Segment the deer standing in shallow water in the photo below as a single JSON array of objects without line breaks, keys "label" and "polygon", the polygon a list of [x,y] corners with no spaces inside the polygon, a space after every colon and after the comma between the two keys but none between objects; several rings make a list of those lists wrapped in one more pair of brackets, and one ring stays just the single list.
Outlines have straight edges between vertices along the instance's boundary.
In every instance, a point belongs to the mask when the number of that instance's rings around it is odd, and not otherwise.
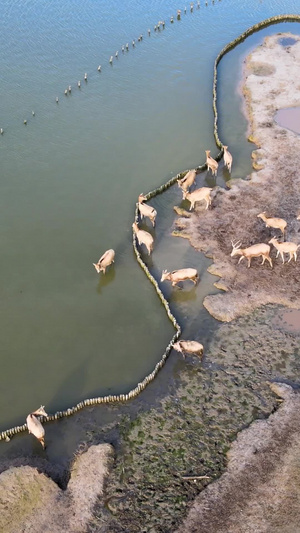
[{"label": "deer standing in shallow water", "polygon": [[197,270],[192,268],[187,268],[185,269],[176,270],[172,272],[168,272],[167,270],[163,270],[162,274],[161,281],[165,281],[166,280],[171,281],[173,288],[178,282],[188,280],[194,281],[195,286],[199,278]]},{"label": "deer standing in shallow water", "polygon": [[113,249],[109,249],[101,256],[97,264],[93,263],[94,267],[99,274],[102,270],[105,275],[106,269],[110,264],[114,262],[115,254],[114,250]]},{"label": "deer standing in shallow water", "polygon": [[151,234],[146,231],[139,229],[138,225],[134,222],[132,225],[133,229],[139,243],[140,244],[144,244],[148,251],[149,256],[153,249],[153,246],[154,240]]},{"label": "deer standing in shallow water", "polygon": [[178,184],[179,187],[184,191],[188,191],[191,186],[194,182],[196,177],[196,170],[194,169],[190,170],[189,170],[183,178],[177,180]]},{"label": "deer standing in shallow water", "polygon": [[28,429],[28,432],[33,434],[40,442],[43,448],[45,448],[44,435],[45,437],[45,431],[37,415],[46,417],[48,416],[44,409],[44,406],[41,406],[41,407],[27,416],[26,421]]},{"label": "deer standing in shallow water", "polygon": [[223,145],[224,152],[223,156],[224,160],[224,163],[227,167],[229,172],[231,173],[232,162],[232,158],[233,159],[231,154],[228,150],[228,146]]},{"label": "deer standing in shallow water", "polygon": [[157,215],[157,211],[151,206],[143,203],[145,200],[146,202],[146,197],[141,194],[140,194],[138,198],[138,208],[141,216],[141,220],[144,217],[148,217],[152,223],[153,227],[155,226],[155,220]]},{"label": "deer standing in shallow water", "polygon": [[216,160],[215,160],[210,156],[210,152],[208,149],[206,152],[205,150],[206,156],[206,163],[208,170],[211,169],[212,173],[212,175],[217,175],[218,164]]}]

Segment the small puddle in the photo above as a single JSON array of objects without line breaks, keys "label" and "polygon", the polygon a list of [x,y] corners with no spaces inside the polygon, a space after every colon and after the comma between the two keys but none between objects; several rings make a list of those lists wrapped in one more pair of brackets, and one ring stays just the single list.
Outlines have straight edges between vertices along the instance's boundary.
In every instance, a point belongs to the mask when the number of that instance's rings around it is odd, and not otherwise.
[{"label": "small puddle", "polygon": [[297,41],[296,39],[289,37],[285,37],[283,38],[282,38],[278,41],[281,46],[286,47],[294,45]]},{"label": "small puddle", "polygon": [[292,310],[287,310],[280,313],[273,319],[273,323],[275,327],[279,327],[290,333],[295,333],[300,334],[300,309],[294,309]]},{"label": "small puddle", "polygon": [[293,107],[289,108],[279,109],[275,115],[275,120],[277,124],[298,134],[300,134],[300,107]]}]

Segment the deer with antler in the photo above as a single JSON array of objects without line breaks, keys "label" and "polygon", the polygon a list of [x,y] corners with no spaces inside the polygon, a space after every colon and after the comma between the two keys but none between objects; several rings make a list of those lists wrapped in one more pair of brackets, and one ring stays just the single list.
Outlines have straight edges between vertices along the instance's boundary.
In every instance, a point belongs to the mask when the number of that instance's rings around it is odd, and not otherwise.
[{"label": "deer with antler", "polygon": [[239,241],[235,242],[231,241],[232,246],[231,257],[233,257],[237,255],[241,256],[238,262],[239,265],[243,258],[247,258],[248,262],[248,269],[251,265],[251,259],[254,257],[258,257],[262,256],[262,266],[266,260],[266,258],[272,268],[272,260],[269,255],[270,253],[270,245],[263,243],[259,243],[246,248],[241,248],[240,246],[241,242]]}]

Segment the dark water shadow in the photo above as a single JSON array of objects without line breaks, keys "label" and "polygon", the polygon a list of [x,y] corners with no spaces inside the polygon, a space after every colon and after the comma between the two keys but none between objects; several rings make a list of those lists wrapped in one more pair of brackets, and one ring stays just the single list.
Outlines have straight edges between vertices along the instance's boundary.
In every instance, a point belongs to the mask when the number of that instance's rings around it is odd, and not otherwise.
[{"label": "dark water shadow", "polygon": [[294,46],[292,45],[296,44],[297,40],[293,38],[289,37],[284,37],[286,38],[282,38],[278,41],[281,46],[285,47]]},{"label": "dark water shadow", "polygon": [[181,286],[174,287],[169,297],[170,304],[174,303],[176,304],[183,303],[196,300],[197,296],[196,289],[195,285],[189,289],[185,289],[187,288],[181,282]]},{"label": "dark water shadow", "polygon": [[104,288],[112,282],[114,281],[116,274],[114,263],[113,264],[109,266],[105,274],[102,272],[99,273],[99,281],[97,287],[97,294],[101,294],[103,288]]},{"label": "dark water shadow", "polygon": [[156,234],[155,227],[153,227],[152,223],[147,223],[147,222],[144,217],[143,221],[139,221],[138,226],[139,224],[139,229],[140,229],[147,232],[151,234],[154,240],[156,239]]}]

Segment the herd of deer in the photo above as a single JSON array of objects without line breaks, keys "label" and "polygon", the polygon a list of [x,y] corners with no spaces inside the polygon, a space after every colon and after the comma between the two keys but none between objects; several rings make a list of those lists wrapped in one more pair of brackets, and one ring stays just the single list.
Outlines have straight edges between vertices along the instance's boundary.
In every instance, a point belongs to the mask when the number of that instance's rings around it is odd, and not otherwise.
[{"label": "herd of deer", "polygon": [[[208,187],[202,187],[190,192],[189,191],[196,178],[196,168],[188,171],[184,177],[177,180],[179,186],[183,193],[183,199],[187,199],[190,203],[190,210],[192,210],[197,202],[205,201],[206,205],[205,210],[211,205],[211,194],[212,188]],[[172,286],[176,286],[180,281],[191,280],[196,284],[199,278],[197,270],[192,268],[185,268],[187,269],[176,270],[172,272],[168,272],[163,269],[161,281],[167,280],[171,282]],[[147,231],[140,229],[137,222],[133,222],[132,227],[137,239],[139,245],[144,245],[150,255],[153,249],[154,240],[151,234]],[[145,204],[146,198],[143,194],[139,194],[137,205],[141,220],[145,217],[149,218],[154,228],[157,212],[152,206]],[[114,261],[115,255],[114,250],[110,249],[105,252],[100,258],[98,262],[93,264],[99,274],[102,270],[104,274],[107,267]],[[210,151],[206,151],[206,162],[208,170],[211,170],[213,175],[217,175],[218,163],[210,155]],[[224,162],[230,173],[232,164],[232,156],[228,150],[228,146],[223,146],[224,154]]]},{"label": "herd of deer", "polygon": [[[205,210],[211,205],[211,198],[210,194],[213,188],[206,187],[202,187],[191,192],[188,191],[196,179],[196,170],[194,169],[188,171],[184,177],[177,180],[179,186],[183,193],[183,199],[187,199],[190,203],[190,210],[193,209],[197,202],[205,201],[206,205]],[[196,269],[188,268],[171,272],[163,271],[161,281],[170,280],[173,286],[182,281],[189,279],[196,283],[198,280],[198,273]],[[149,255],[153,250],[154,239],[149,232],[139,228],[138,224],[134,221],[132,227],[137,239],[138,243],[145,246]],[[149,218],[154,228],[157,212],[152,206],[145,204],[146,198],[143,194],[139,194],[137,205],[141,220],[145,217]],[[97,263],[92,263],[99,274],[102,271],[105,275],[106,268],[114,262],[115,254],[114,250],[109,249],[101,256]],[[208,169],[212,170],[214,176],[217,172],[218,164],[210,155],[210,151],[206,151],[206,162]],[[231,171],[232,157],[228,151],[227,146],[224,146],[224,162],[230,172]]]},{"label": "herd of deer", "polygon": [[[266,259],[272,268],[272,260],[270,256],[270,244],[273,244],[277,251],[276,258],[280,254],[283,263],[285,262],[284,258],[284,254],[289,254],[289,261],[297,259],[297,251],[300,245],[292,242],[280,242],[274,237],[270,239],[269,244],[264,243],[258,243],[246,248],[240,248],[240,242],[232,243],[231,257],[240,255],[239,264],[245,257],[248,261],[248,267],[250,267],[252,258],[258,257],[262,257],[262,266]],[[195,181],[196,175],[196,169],[188,171],[184,177],[178,180],[178,185],[181,189],[183,193],[183,199],[189,200],[190,204],[190,210],[194,208],[196,202],[206,201],[205,210],[211,205],[211,198],[210,194],[213,188],[203,187],[190,192],[188,191]],[[197,270],[193,268],[185,268],[171,272],[163,269],[161,280],[162,281],[169,280],[174,288],[180,281],[191,280],[194,284],[198,283],[199,277]],[[48,416],[42,406],[41,408],[27,416],[27,423],[28,429],[41,443],[44,448],[44,429],[37,415],[40,416]],[[173,344],[173,348],[181,353],[184,357],[186,353],[199,354],[203,354],[203,345],[197,341],[181,340]],[[141,194],[138,198],[137,205],[141,220],[145,217],[149,218],[154,228],[155,225],[157,211],[149,205],[145,204],[146,197]],[[152,252],[154,240],[150,233],[139,228],[135,221],[132,226],[139,244],[145,246],[149,255]],[[263,220],[267,227],[281,230],[284,239],[287,223],[284,219],[267,217],[264,211],[256,216]],[[93,264],[98,273],[102,272],[105,274],[106,268],[114,262],[115,252],[113,249],[108,249],[100,258],[98,262]],[[218,163],[210,155],[210,151],[206,151],[206,162],[208,170],[211,170],[213,175],[217,175]],[[224,159],[224,163],[231,173],[232,157],[227,146],[223,146],[224,151],[223,155]],[[300,215],[298,215],[296,220],[300,220]]]},{"label": "herd of deer", "polygon": [[[284,254],[289,254],[289,263],[292,258],[297,259],[297,250],[300,245],[292,242],[279,242],[277,238],[273,237],[268,244],[264,243],[258,243],[246,248],[241,248],[239,241],[235,243],[232,240],[232,246],[231,257],[240,255],[239,263],[246,257],[250,268],[252,258],[258,257],[262,257],[262,264],[267,260],[272,268],[273,265],[270,255],[270,243],[277,249],[277,258],[279,253],[284,264]],[[178,184],[183,194],[183,199],[187,199],[190,203],[190,210],[192,210],[197,202],[206,201],[205,209],[208,209],[211,204],[211,194],[212,188],[208,187],[202,187],[190,192],[190,189],[196,178],[196,170],[193,169],[188,171],[184,177],[177,180]],[[161,281],[170,281],[173,287],[186,280],[190,280],[197,284],[199,277],[197,270],[193,268],[185,268],[169,272],[163,269]],[[149,256],[153,249],[154,239],[150,233],[139,228],[138,223],[134,222],[132,227],[139,244],[146,246]],[[148,217],[154,227],[157,214],[157,211],[149,205],[144,203],[147,199],[142,193],[138,198],[137,206],[141,219]],[[178,351],[192,353],[202,353],[204,347],[195,341],[179,341],[172,346]],[[281,230],[283,238],[288,223],[283,219],[267,217],[264,211],[256,216],[262,219],[268,227]],[[104,274],[106,269],[114,260],[115,254],[114,250],[110,249],[105,252],[94,266],[99,274],[102,270]],[[206,152],[206,164],[208,169],[216,176],[218,168],[218,162],[211,157],[209,149]],[[224,164],[230,173],[232,165],[232,156],[228,150],[228,146],[223,146],[223,152]],[[300,221],[300,215],[296,218]]]}]

